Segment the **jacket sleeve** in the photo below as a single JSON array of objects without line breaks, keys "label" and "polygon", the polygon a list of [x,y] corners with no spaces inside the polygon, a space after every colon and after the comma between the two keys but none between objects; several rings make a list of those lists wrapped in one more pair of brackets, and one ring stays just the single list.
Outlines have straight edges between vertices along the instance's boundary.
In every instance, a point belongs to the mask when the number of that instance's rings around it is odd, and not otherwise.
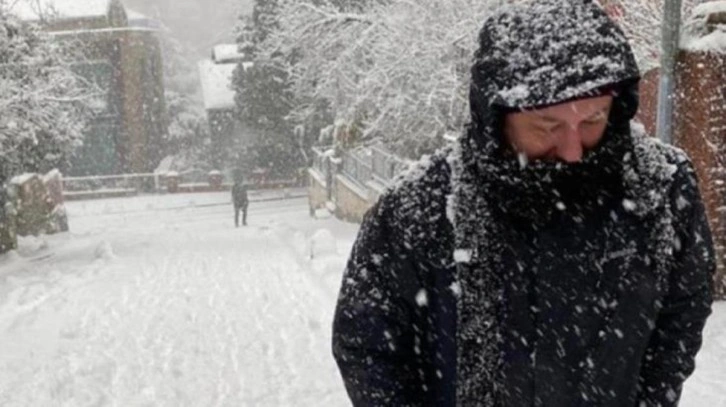
[{"label": "jacket sleeve", "polygon": [[698,189],[696,175],[689,163],[683,166],[677,174],[672,207],[677,238],[674,265],[669,278],[669,290],[662,303],[644,359],[639,382],[639,406],[677,406],[683,383],[695,368],[695,357],[701,346],[702,330],[711,311],[713,275],[715,264],[712,240],[703,205]]},{"label": "jacket sleeve", "polygon": [[406,288],[410,286],[407,280],[411,272],[402,253],[403,248],[390,212],[385,209],[385,203],[380,201],[366,214],[345,271],[336,309],[333,330],[333,352],[349,396],[354,406],[402,406],[419,405],[423,402],[417,399],[422,392],[415,363],[411,304],[404,299]]}]

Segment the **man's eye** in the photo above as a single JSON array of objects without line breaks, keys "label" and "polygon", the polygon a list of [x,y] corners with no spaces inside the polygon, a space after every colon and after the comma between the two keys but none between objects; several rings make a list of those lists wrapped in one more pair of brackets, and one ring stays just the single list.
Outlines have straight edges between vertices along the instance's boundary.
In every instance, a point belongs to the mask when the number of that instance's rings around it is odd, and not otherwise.
[{"label": "man's eye", "polygon": [[589,118],[583,122],[584,124],[589,125],[600,124],[607,119],[607,115],[603,112]]},{"label": "man's eye", "polygon": [[563,128],[563,125],[561,124],[557,124],[559,125],[554,125],[546,127],[545,130],[546,133],[549,134],[555,133],[559,131]]},{"label": "man's eye", "polygon": [[603,123],[604,122],[604,118],[600,117],[597,118],[589,119],[583,122],[583,124],[588,125],[598,125]]}]

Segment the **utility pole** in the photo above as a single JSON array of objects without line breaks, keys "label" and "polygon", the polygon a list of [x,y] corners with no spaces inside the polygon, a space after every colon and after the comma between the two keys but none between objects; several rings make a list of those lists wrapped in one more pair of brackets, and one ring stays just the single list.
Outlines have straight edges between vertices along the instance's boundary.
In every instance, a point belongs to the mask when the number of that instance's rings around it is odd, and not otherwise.
[{"label": "utility pole", "polygon": [[681,13],[681,0],[664,0],[664,12],[662,24],[662,51],[660,75],[658,99],[656,132],[663,143],[673,144],[673,122],[674,104],[676,56],[679,48],[679,40]]}]

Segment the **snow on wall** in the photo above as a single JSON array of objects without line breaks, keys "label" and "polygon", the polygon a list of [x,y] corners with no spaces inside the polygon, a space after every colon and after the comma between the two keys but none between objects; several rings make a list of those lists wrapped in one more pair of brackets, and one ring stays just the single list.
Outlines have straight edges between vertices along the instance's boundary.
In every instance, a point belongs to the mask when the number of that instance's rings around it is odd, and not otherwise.
[{"label": "snow on wall", "polygon": [[10,2],[10,11],[23,20],[38,20],[41,16],[52,15],[61,18],[77,18],[106,16],[110,7],[111,0],[19,0],[16,2]]},{"label": "snow on wall", "polygon": [[694,7],[691,14],[694,16],[707,16],[711,14],[720,13],[726,12],[726,1],[721,0],[719,1],[711,1],[704,3],[698,5]]},{"label": "snow on wall", "polygon": [[691,38],[687,41],[683,42],[682,48],[689,51],[711,52],[726,53],[726,26],[724,26],[702,37],[695,38]]},{"label": "snow on wall", "polygon": [[707,21],[710,15],[719,14],[726,14],[726,1],[713,1],[701,4],[695,7],[688,20],[684,25],[683,35],[681,41],[681,46],[684,50],[700,52],[726,52],[726,24],[708,24]]}]

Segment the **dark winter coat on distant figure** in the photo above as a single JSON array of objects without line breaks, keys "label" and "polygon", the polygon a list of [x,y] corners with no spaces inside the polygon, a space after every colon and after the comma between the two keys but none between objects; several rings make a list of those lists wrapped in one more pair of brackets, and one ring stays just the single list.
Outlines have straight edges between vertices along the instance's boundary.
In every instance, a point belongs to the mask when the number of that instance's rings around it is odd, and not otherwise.
[{"label": "dark winter coat on distant figure", "polygon": [[[683,383],[694,369],[694,358],[701,344],[701,332],[711,307],[711,280],[714,267],[712,243],[692,164],[682,152],[646,136],[641,128],[630,123],[636,111],[639,74],[625,36],[589,1],[568,2],[553,0],[517,5],[488,20],[481,32],[470,96],[472,123],[458,144],[421,161],[378,201],[365,217],[343,278],[334,323],[333,350],[349,395],[355,406],[677,406]],[[522,165],[501,140],[502,113],[515,107],[555,104],[608,84],[619,89],[603,141],[578,164],[561,166],[533,163]]]},{"label": "dark winter coat on distant figure", "polygon": [[247,186],[241,181],[235,181],[232,188],[232,198],[234,207],[235,219],[235,226],[239,226],[239,214],[242,210],[242,221],[243,225],[247,225],[247,211],[249,200],[248,202]]}]

